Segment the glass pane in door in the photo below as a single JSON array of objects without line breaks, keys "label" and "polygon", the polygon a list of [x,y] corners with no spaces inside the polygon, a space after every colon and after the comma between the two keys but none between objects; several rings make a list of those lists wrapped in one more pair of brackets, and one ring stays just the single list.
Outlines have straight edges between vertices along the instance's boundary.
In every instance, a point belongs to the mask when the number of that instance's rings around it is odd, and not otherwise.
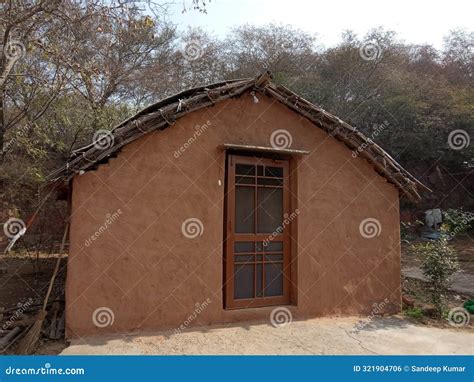
[{"label": "glass pane in door", "polygon": [[254,211],[255,187],[249,187],[235,186],[235,233],[254,233]]},{"label": "glass pane in door", "polygon": [[276,232],[278,227],[282,227],[283,219],[283,188],[263,188],[259,187],[257,190],[257,233],[271,233]]}]

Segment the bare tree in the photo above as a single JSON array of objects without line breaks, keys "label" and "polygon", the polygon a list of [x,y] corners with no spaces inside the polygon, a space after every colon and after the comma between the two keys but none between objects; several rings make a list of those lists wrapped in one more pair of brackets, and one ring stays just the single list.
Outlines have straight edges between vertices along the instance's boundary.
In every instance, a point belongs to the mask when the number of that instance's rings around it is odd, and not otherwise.
[{"label": "bare tree", "polygon": [[[17,81],[17,77],[25,76],[21,73],[13,73],[14,68],[18,61],[25,56],[28,46],[41,36],[50,33],[48,25],[53,13],[59,6],[61,0],[44,0],[36,2],[24,1],[15,1],[11,0],[1,3],[1,10],[0,18],[1,26],[1,33],[0,37],[2,44],[2,48],[0,54],[0,146],[3,158],[4,136],[7,128],[13,125],[25,115],[28,107],[29,101],[24,102],[18,114],[9,118],[9,122],[5,111],[9,88],[9,80]],[[43,105],[47,107],[48,101]],[[31,91],[34,93],[35,89]]]},{"label": "bare tree", "polygon": [[1,21],[3,46],[0,63],[0,145],[2,156],[9,150],[5,145],[5,132],[22,122],[32,124],[42,116],[60,92],[72,90],[82,95],[88,102],[93,111],[99,115],[105,104],[112,100],[116,101],[128,94],[127,85],[136,72],[149,66],[160,52],[168,46],[174,35],[175,30],[157,19],[166,10],[164,6],[152,1],[147,2],[147,9],[140,9],[139,4],[121,1],[104,2],[99,0],[77,1],[44,0],[40,1],[16,1],[10,0],[2,5]]}]

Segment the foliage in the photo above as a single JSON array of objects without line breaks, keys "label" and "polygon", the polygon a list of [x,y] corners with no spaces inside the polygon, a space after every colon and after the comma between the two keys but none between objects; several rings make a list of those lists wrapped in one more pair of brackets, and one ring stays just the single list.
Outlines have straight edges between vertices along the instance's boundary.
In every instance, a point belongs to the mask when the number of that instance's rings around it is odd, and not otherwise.
[{"label": "foliage", "polygon": [[414,308],[409,308],[404,311],[404,314],[412,318],[418,319],[422,318],[424,314],[422,309],[418,307],[412,307]]},{"label": "foliage", "polygon": [[455,252],[449,244],[446,235],[442,235],[438,240],[425,243],[419,243],[412,246],[413,251],[422,258],[422,267],[423,273],[428,280],[431,288],[431,301],[435,306],[440,315],[445,311],[445,296],[448,289],[452,282],[452,276],[459,268],[458,262]]},{"label": "foliage", "polygon": [[443,212],[443,216],[444,220],[441,229],[449,235],[449,238],[453,238],[456,235],[464,232],[468,230],[471,226],[471,222],[474,221],[474,213],[465,211],[461,208],[457,209],[450,208]]}]

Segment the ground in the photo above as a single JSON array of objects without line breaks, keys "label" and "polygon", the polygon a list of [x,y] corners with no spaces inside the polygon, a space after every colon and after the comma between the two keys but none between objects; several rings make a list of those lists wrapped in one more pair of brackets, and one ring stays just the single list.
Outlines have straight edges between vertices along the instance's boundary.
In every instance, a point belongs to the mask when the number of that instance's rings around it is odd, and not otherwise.
[{"label": "ground", "polygon": [[[29,317],[33,317],[42,305],[57,259],[57,253],[49,254],[42,253],[38,254],[20,251],[12,253],[0,255],[0,308],[13,309],[23,313],[15,321],[19,321]],[[44,333],[40,340],[39,347],[35,353],[39,354],[57,354],[67,346],[65,340],[51,340],[47,338],[48,320],[43,328]],[[64,305],[64,285],[66,274],[66,268],[67,258],[62,258],[59,271],[49,302],[59,302],[61,309]],[[0,353],[15,354],[16,343],[5,349],[0,349]],[[3,322],[0,318],[0,327]]]},{"label": "ground", "polygon": [[[27,301],[31,298],[35,304],[39,304],[43,301],[45,293],[48,287],[57,258],[57,254],[50,255],[40,254],[37,260],[35,255],[28,256],[25,252],[5,255],[0,255],[0,307],[10,308]],[[61,265],[59,276],[55,285],[56,287],[52,296],[52,300],[59,298],[64,288],[66,259],[63,259]]]},{"label": "ground", "polygon": [[[152,334],[133,336],[122,336],[73,341],[61,354],[103,354],[176,355],[183,354],[187,355],[260,354],[370,354],[474,354],[474,332],[464,329],[458,330],[419,326],[401,317],[393,316],[370,320],[351,317],[340,318],[330,317],[300,321],[294,321],[282,327],[275,327],[267,323],[256,323],[231,327],[218,326],[199,328],[176,334],[172,332],[161,332]],[[354,331],[358,323],[360,330]]]}]

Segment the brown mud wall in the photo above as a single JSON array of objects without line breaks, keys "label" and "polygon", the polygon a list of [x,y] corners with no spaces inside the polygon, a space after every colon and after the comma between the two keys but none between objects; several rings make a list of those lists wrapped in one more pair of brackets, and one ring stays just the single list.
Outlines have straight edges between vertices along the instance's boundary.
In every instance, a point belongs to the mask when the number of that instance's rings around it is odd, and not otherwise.
[{"label": "brown mud wall", "polygon": [[[277,129],[286,129],[292,136],[291,149],[310,150],[311,154],[292,160],[293,209],[298,208],[297,226],[293,226],[293,305],[289,307],[295,319],[326,315],[369,315],[379,303],[387,310],[396,311],[400,309],[400,269],[399,204],[397,189],[376,173],[368,162],[359,157],[355,158],[347,147],[280,103],[260,94],[257,104],[248,92],[240,98],[219,103],[215,106],[189,114],[165,130],[151,133],[124,147],[117,157],[93,171],[75,177],[73,184],[72,213],[66,294],[67,308],[67,337],[73,337],[165,329],[252,320],[268,320],[273,307],[233,310],[225,310],[223,304],[223,243],[225,153],[218,147],[225,143],[270,146],[270,136]],[[188,218],[198,218],[204,226],[203,234],[192,240],[183,236],[181,224]],[[358,227],[365,218],[377,218],[381,228],[378,236],[364,239]],[[113,314],[113,321],[106,317],[106,326],[101,327],[99,313],[105,309]],[[179,150],[191,137],[195,138],[185,150]]]}]

